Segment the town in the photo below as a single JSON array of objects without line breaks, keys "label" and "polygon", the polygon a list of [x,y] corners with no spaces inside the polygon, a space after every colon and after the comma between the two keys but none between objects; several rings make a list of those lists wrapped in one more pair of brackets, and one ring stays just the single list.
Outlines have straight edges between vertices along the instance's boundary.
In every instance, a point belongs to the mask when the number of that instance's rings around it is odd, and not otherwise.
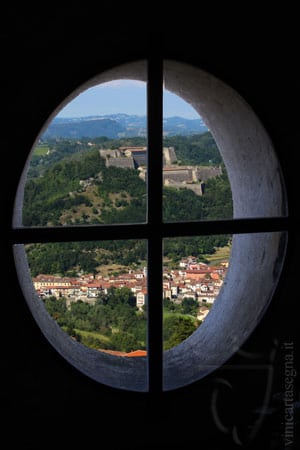
[{"label": "town", "polygon": [[[145,267],[139,271],[128,270],[128,272],[117,275],[102,275],[100,271],[96,275],[92,274],[83,274],[76,277],[64,277],[44,274],[40,274],[32,279],[35,289],[40,298],[54,297],[58,299],[65,298],[67,307],[70,307],[72,302],[82,301],[91,304],[95,304],[101,293],[107,294],[109,287],[120,288],[126,287],[130,289],[134,296],[136,301],[136,306],[140,311],[147,303],[147,268]],[[191,298],[195,300],[199,303],[198,319],[203,320],[209,311],[209,307],[213,304],[219,293],[227,272],[228,266],[228,261],[221,262],[220,264],[212,266],[202,262],[197,261],[196,257],[190,256],[180,260],[178,270],[168,270],[164,267],[163,276],[162,298],[171,300],[175,303],[181,303],[184,298]]]}]

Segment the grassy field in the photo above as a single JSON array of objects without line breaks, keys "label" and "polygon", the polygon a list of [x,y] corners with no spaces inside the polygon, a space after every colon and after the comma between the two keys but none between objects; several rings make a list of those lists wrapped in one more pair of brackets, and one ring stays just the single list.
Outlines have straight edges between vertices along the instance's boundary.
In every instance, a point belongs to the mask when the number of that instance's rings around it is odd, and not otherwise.
[{"label": "grassy field", "polygon": [[171,317],[184,317],[184,318],[188,317],[192,319],[192,320],[196,320],[196,317],[189,314],[183,314],[179,312],[175,312],[169,311],[165,308],[163,308],[163,319],[165,319]]},{"label": "grassy field", "polygon": [[100,346],[102,346],[105,348],[109,345],[110,341],[109,337],[99,333],[95,332],[91,332],[83,330],[75,329],[76,333],[80,335],[82,338],[82,343],[90,347],[91,346],[95,348],[99,348],[99,345],[95,345],[95,347],[89,343],[88,342],[89,338],[97,341],[100,342]]},{"label": "grassy field", "polygon": [[49,149],[48,145],[44,144],[45,145],[39,145],[35,147],[34,154],[36,156],[44,156],[48,153]]},{"label": "grassy field", "polygon": [[205,259],[207,259],[209,263],[215,264],[220,263],[226,261],[228,261],[230,256],[231,251],[231,247],[229,244],[228,246],[217,248],[214,254],[210,255],[204,255]]},{"label": "grassy field", "polygon": [[83,330],[75,329],[75,331],[79,333],[83,336],[87,336],[86,337],[90,336],[94,338],[104,342],[108,342],[110,341],[109,337],[106,336],[102,334],[96,332],[92,332]]}]

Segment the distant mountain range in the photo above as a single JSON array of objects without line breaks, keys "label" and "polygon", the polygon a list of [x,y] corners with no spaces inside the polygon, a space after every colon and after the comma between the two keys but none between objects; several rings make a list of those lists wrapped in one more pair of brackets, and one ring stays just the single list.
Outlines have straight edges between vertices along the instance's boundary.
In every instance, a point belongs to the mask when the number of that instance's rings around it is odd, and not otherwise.
[{"label": "distant mountain range", "polygon": [[[91,116],[75,118],[65,118],[55,117],[42,136],[43,139],[52,138],[92,138],[104,136],[113,139],[140,136],[146,136],[147,131],[146,124],[146,116],[131,115],[123,114],[110,114],[112,115]],[[201,134],[208,130],[201,118],[197,119],[188,119],[176,116],[163,119],[163,128],[165,136]]]}]

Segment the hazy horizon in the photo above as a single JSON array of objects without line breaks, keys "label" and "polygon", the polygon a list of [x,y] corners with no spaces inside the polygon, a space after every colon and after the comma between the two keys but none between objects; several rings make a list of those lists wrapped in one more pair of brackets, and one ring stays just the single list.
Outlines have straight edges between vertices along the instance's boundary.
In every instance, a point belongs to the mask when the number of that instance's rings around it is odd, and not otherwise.
[{"label": "hazy horizon", "polygon": [[[115,81],[100,84],[90,88],[81,93],[60,110],[56,117],[68,119],[114,114],[124,114],[142,116],[147,116],[146,101],[146,83],[141,81],[133,80],[113,80]],[[163,117],[167,118],[176,116],[188,119],[199,119],[201,118],[194,108],[178,96],[164,89],[163,92]]]}]

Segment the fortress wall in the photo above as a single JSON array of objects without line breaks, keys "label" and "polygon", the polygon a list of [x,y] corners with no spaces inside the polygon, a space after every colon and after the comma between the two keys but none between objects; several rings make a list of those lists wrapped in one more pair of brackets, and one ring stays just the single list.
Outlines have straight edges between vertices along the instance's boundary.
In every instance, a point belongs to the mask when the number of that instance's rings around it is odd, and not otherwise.
[{"label": "fortress wall", "polygon": [[112,166],[116,167],[125,168],[129,168],[134,169],[135,167],[133,158],[123,157],[118,157],[116,158],[110,158],[106,159],[106,167],[112,167]]},{"label": "fortress wall", "polygon": [[176,153],[174,147],[164,147],[163,150],[163,161],[164,165],[170,165],[175,163],[176,161],[177,163],[177,158]]},{"label": "fortress wall", "polygon": [[197,170],[197,178],[200,180],[205,181],[210,178],[218,176],[222,174],[222,168],[220,167],[210,167],[200,166],[202,167],[197,167],[196,172]]},{"label": "fortress wall", "polygon": [[101,157],[105,158],[110,157],[112,158],[116,158],[121,156],[121,152],[119,150],[115,149],[100,149],[99,152]]},{"label": "fortress wall", "polygon": [[163,171],[163,179],[170,179],[177,182],[191,182],[193,179],[192,174],[192,170],[188,169],[180,170],[173,169],[175,170],[171,170]]},{"label": "fortress wall", "polygon": [[135,153],[133,154],[133,158],[135,165],[135,167],[144,166],[148,165],[147,164],[147,156],[146,152],[144,153],[139,153],[141,154]]}]

